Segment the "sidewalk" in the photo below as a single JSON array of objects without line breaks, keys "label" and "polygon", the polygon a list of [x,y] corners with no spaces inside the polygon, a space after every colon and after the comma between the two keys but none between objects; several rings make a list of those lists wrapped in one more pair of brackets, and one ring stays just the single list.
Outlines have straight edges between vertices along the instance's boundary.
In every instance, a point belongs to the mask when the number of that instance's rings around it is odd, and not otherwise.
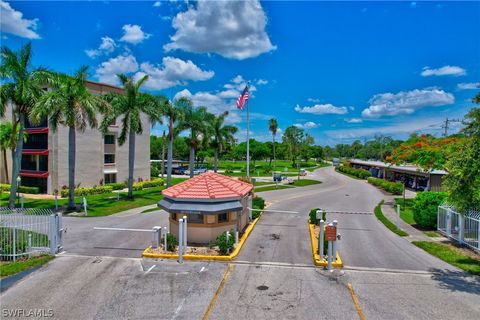
[{"label": "sidewalk", "polygon": [[396,209],[390,204],[382,204],[381,209],[384,214],[390,221],[409,234],[409,236],[405,237],[409,242],[416,241],[432,241],[433,239],[427,236],[421,231],[408,224],[399,217],[397,217]]}]

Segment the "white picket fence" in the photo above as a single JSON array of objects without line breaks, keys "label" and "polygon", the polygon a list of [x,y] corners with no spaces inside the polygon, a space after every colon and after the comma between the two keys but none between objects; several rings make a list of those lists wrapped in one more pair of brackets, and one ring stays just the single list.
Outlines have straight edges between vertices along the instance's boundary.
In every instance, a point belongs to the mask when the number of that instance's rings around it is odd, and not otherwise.
[{"label": "white picket fence", "polygon": [[438,207],[437,226],[438,231],[461,244],[468,246],[473,249],[480,252],[480,211],[472,209],[462,214],[458,212],[451,206],[444,204]]},{"label": "white picket fence", "polygon": [[62,243],[61,240],[62,237],[61,216],[49,209],[15,208],[13,209],[0,207],[0,260],[16,260],[21,257],[25,257],[37,253],[47,253],[54,254],[60,251]]}]

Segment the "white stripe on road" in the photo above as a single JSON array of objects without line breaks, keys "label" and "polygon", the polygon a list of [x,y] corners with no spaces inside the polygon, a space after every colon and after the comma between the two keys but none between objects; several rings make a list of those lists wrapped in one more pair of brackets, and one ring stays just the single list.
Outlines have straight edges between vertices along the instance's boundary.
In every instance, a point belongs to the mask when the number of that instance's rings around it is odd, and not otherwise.
[{"label": "white stripe on road", "polygon": [[146,275],[148,273],[156,267],[156,265],[154,265],[150,267],[145,273]]}]

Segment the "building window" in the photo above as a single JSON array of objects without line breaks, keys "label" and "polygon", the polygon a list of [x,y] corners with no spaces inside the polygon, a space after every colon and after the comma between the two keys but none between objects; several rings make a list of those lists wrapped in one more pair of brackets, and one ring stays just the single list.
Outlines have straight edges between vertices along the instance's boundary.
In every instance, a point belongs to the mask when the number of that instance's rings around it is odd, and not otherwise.
[{"label": "building window", "polygon": [[105,135],[104,138],[104,144],[113,145],[115,144],[115,136],[113,135]]},{"label": "building window", "polygon": [[115,162],[115,155],[113,154],[105,154],[104,157],[104,163],[107,164],[114,164]]},{"label": "building window", "polygon": [[203,224],[203,215],[201,214],[188,214],[187,217],[187,223],[190,223]]},{"label": "building window", "polygon": [[116,183],[117,182],[116,177],[116,173],[111,173],[109,174],[104,174],[104,184]]},{"label": "building window", "polygon": [[221,213],[223,214],[218,214],[218,223],[224,222],[228,222],[228,213]]}]

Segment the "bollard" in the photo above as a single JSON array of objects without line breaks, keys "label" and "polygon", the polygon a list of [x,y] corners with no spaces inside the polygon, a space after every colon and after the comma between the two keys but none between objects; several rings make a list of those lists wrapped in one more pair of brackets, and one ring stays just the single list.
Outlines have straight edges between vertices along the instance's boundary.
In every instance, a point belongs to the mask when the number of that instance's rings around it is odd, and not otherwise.
[{"label": "bollard", "polygon": [[397,210],[396,222],[397,228],[401,228],[399,227],[400,221],[400,206],[401,205],[397,204],[397,206],[396,210],[397,208],[396,212]]},{"label": "bollard", "polygon": [[87,201],[85,197],[83,197],[83,204],[85,215],[88,216],[87,207]]},{"label": "bollard", "polygon": [[319,233],[318,246],[318,250],[320,258],[321,259],[325,258],[324,257],[324,229],[325,223],[323,219],[319,221]]},{"label": "bollard", "polygon": [[152,247],[154,248],[158,248],[160,245],[161,234],[161,230],[162,228],[158,226],[154,226],[156,227],[153,227],[152,238]]},{"label": "bollard", "polygon": [[31,258],[32,246],[32,235],[30,232],[28,235],[28,257]]},{"label": "bollard", "polygon": [[322,210],[317,210],[316,213],[316,219],[319,221],[323,219],[322,214]]},{"label": "bollard", "polygon": [[332,270],[332,257],[333,253],[332,252],[333,250],[332,245],[332,241],[328,241],[328,258],[327,256],[328,261],[327,270]]},{"label": "bollard", "polygon": [[183,244],[184,246],[184,253],[186,253],[187,247],[187,216],[183,216],[183,218],[184,224],[183,222],[184,230],[184,234],[183,232],[184,238]]},{"label": "bollard", "polygon": [[24,209],[24,197],[23,193],[20,197],[21,205],[21,209]]},{"label": "bollard", "polygon": [[179,224],[179,230],[178,235],[179,233],[178,246],[178,261],[179,263],[183,263],[183,219],[180,219],[178,220]]},{"label": "bollard", "polygon": [[229,242],[230,235],[229,231],[226,231],[226,241],[227,245]]},{"label": "bollard", "polygon": [[167,251],[167,237],[168,239],[167,233],[168,235],[167,228],[165,227],[163,228],[164,230],[163,229],[164,233],[163,231],[164,237],[164,250]]},{"label": "bollard", "polygon": [[235,247],[237,247],[239,242],[239,233],[237,230],[235,233]]},{"label": "bollard", "polygon": [[[332,245],[333,257],[333,261],[336,261],[337,243],[337,241],[333,241]],[[338,222],[337,220],[333,220],[333,222],[332,222],[335,227],[335,239],[337,239],[338,230],[337,229]]]}]

